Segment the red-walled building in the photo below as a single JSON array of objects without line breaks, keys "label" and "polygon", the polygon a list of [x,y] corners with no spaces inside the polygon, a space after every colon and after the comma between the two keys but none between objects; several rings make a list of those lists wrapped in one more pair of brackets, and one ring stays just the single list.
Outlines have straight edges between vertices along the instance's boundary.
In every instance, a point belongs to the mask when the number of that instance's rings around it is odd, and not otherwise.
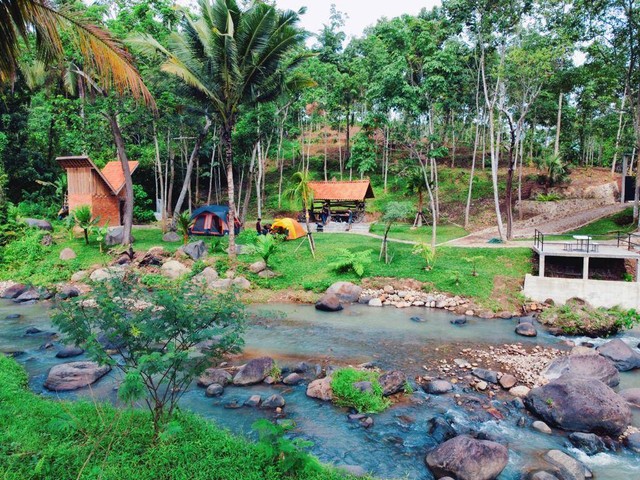
[{"label": "red-walled building", "polygon": [[[87,156],[71,156],[67,157],[59,157],[55,160],[66,170],[68,179],[68,205],[70,213],[80,205],[89,205],[94,217],[100,217],[99,225],[117,226],[122,224],[125,195],[125,181],[121,161],[108,162],[101,171]],[[132,174],[138,166],[138,162],[130,161],[129,166]]]}]

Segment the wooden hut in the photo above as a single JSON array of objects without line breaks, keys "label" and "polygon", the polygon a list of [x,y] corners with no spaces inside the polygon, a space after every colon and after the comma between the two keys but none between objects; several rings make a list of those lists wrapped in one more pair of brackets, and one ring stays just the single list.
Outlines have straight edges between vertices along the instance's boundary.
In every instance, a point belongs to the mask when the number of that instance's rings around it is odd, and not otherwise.
[{"label": "wooden hut", "polygon": [[[125,196],[125,182],[123,169],[120,161],[109,161],[101,171],[88,156],[68,156],[56,158],[60,166],[66,170],[68,179],[68,208],[70,212],[82,205],[89,205],[93,216],[100,218],[99,225],[117,226],[122,224]],[[129,165],[132,174],[138,166],[138,162],[130,160]]]}]

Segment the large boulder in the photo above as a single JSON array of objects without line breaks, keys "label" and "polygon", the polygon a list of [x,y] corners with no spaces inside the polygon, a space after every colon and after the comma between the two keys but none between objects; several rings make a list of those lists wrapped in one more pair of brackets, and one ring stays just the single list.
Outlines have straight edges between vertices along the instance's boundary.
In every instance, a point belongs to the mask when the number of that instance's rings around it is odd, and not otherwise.
[{"label": "large boulder", "polygon": [[59,255],[60,260],[67,261],[71,260],[76,258],[77,256],[73,249],[72,249],[68,247],[62,250]]},{"label": "large boulder", "polygon": [[95,362],[90,362],[75,362],[56,365],[50,369],[44,387],[55,392],[75,390],[93,384],[109,372],[112,368],[107,365],[100,366]]},{"label": "large boulder", "polygon": [[314,380],[310,383],[307,388],[306,395],[312,398],[316,398],[325,401],[331,401],[333,398],[333,394],[331,385],[332,379],[331,375],[321,379]]},{"label": "large boulder", "polygon": [[403,372],[397,370],[389,371],[379,376],[379,382],[382,387],[384,396],[388,396],[397,393],[403,389],[407,381],[407,377]]},{"label": "large boulder", "polygon": [[437,478],[449,476],[458,480],[493,480],[503,471],[508,462],[508,451],[506,447],[498,443],[485,440],[478,440],[466,435],[460,435],[439,445],[427,455],[426,462],[429,468]]},{"label": "large boulder", "polygon": [[559,450],[550,450],[544,457],[547,461],[559,469],[563,480],[585,480],[585,466],[577,460],[563,452]]},{"label": "large boulder", "polygon": [[219,279],[219,274],[214,268],[210,267],[206,267],[203,271],[194,276],[192,280],[195,283],[201,284],[203,283],[209,286],[211,284]]},{"label": "large boulder", "polygon": [[90,280],[94,282],[98,282],[107,281],[116,278],[123,278],[125,272],[123,267],[117,267],[113,266],[115,267],[101,268],[97,269],[90,274]]},{"label": "large boulder", "polygon": [[213,384],[218,384],[223,387],[231,383],[233,378],[231,374],[226,371],[222,369],[214,368],[208,368],[201,374],[197,381],[197,385],[201,387],[207,387]]},{"label": "large boulder", "polygon": [[51,223],[45,220],[41,219],[26,218],[22,221],[30,227],[36,228],[47,231],[53,231],[53,229]]},{"label": "large boulder", "polygon": [[252,360],[245,364],[237,373],[233,379],[233,385],[249,385],[262,382],[269,374],[276,364],[273,359],[269,357],[261,357]]},{"label": "large boulder", "polygon": [[614,339],[597,348],[597,351],[603,356],[611,360],[619,371],[626,371],[638,368],[640,368],[640,354],[629,346],[629,345],[620,339]]},{"label": "large boulder", "polygon": [[163,264],[161,268],[163,274],[171,279],[176,279],[190,272],[190,269],[180,262],[176,260],[169,260]]},{"label": "large boulder", "polygon": [[202,239],[194,242],[189,243],[181,248],[182,251],[194,260],[198,260],[206,256],[207,252],[207,248],[205,243]]},{"label": "large boulder", "polygon": [[594,455],[607,449],[604,441],[600,437],[592,433],[574,432],[569,435],[569,440],[575,447],[580,449],[588,455]]},{"label": "large boulder", "polygon": [[357,302],[362,292],[362,288],[350,282],[340,281],[335,283],[329,287],[325,293],[330,294],[336,295],[341,302],[350,303]]},{"label": "large boulder", "polygon": [[537,336],[537,331],[533,324],[526,322],[520,323],[516,326],[515,333],[522,336],[529,337],[533,337]]},{"label": "large boulder", "polygon": [[257,274],[267,269],[267,267],[266,263],[262,260],[261,260],[254,263],[249,266],[249,270],[253,273]]},{"label": "large boulder", "polygon": [[554,359],[541,373],[541,381],[547,381],[554,380],[565,375],[587,379],[596,379],[601,381],[611,387],[616,387],[619,383],[620,379],[618,371],[613,363],[609,360],[599,355],[570,355]]},{"label": "large boulder", "polygon": [[[104,238],[105,245],[110,246],[119,245],[123,243],[124,235],[124,226],[118,226],[116,227],[112,227],[108,228],[107,233]],[[131,241],[133,242],[135,238],[131,237]]]},{"label": "large boulder", "polygon": [[337,295],[328,293],[326,293],[316,302],[315,307],[317,310],[329,312],[334,312],[342,310],[343,308]]},{"label": "large boulder", "polygon": [[616,436],[621,434],[629,424],[631,419],[631,412],[625,400],[602,382],[596,379],[588,379],[580,377],[565,375],[541,387],[532,389],[524,399],[526,407],[546,422],[565,430],[592,433],[612,435]]},{"label": "large boulder", "polygon": [[2,294],[2,298],[7,299],[14,299],[18,297],[28,290],[29,288],[28,286],[20,283],[18,283],[11,286],[4,290]]},{"label": "large boulder", "polygon": [[640,388],[629,388],[619,392],[619,395],[633,407],[640,408]]}]

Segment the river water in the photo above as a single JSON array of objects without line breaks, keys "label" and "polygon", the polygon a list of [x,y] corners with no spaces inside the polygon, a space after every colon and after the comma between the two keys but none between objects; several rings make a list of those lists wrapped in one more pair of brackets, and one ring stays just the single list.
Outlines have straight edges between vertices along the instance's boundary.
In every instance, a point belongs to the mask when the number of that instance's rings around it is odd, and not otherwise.
[{"label": "river water", "polygon": [[[224,404],[235,397],[242,401],[254,394],[265,397],[277,392],[286,398],[286,416],[297,424],[293,435],[314,442],[310,451],[324,462],[339,465],[360,465],[378,478],[433,479],[424,462],[425,453],[437,442],[427,434],[427,421],[438,414],[446,417],[459,432],[476,431],[486,438],[499,440],[509,446],[509,463],[499,480],[517,480],[523,472],[540,465],[539,459],[548,449],[559,448],[577,457],[593,470],[594,477],[599,480],[640,479],[640,457],[627,451],[603,453],[590,457],[571,447],[563,435],[546,435],[518,425],[520,417],[530,418],[506,399],[492,402],[484,394],[457,389],[463,405],[459,406],[451,395],[437,396],[427,395],[418,390],[405,401],[374,417],[375,424],[369,430],[347,420],[348,410],[306,397],[305,386],[261,385],[251,387],[227,387],[223,396],[217,399],[206,398],[202,389],[194,387],[185,394],[181,405],[234,432],[254,437],[250,424],[259,418],[270,417],[270,412],[255,408],[225,409]],[[275,304],[251,306],[254,317],[246,334],[245,358],[267,355],[276,358],[281,366],[292,365],[301,360],[340,365],[373,362],[382,369],[401,369],[411,377],[424,373],[422,366],[432,367],[438,359],[457,357],[460,349],[519,342],[524,344],[560,347],[562,340],[544,333],[540,328],[538,338],[528,339],[514,335],[515,320],[486,320],[471,318],[463,327],[451,326],[452,313],[438,310],[417,308],[376,308],[354,305],[339,313],[320,313],[311,306]],[[48,332],[53,332],[46,304],[22,306],[3,301],[0,305],[0,352],[23,352],[15,357],[28,370],[32,390],[47,396],[71,399],[83,396],[115,400],[116,371],[89,388],[67,394],[54,394],[43,389],[43,382],[50,367],[68,360],[55,359],[56,348],[40,349],[50,339],[46,333],[26,336],[25,329],[35,327]],[[621,374],[621,388],[640,387],[640,370]],[[625,333],[620,337],[635,347],[640,341],[640,328]],[[482,407],[493,406],[504,415],[505,419],[497,420]],[[640,412],[634,411],[633,425],[640,427]],[[21,318],[6,319],[7,315],[19,313]],[[412,316],[423,317],[423,322],[411,321]]]}]

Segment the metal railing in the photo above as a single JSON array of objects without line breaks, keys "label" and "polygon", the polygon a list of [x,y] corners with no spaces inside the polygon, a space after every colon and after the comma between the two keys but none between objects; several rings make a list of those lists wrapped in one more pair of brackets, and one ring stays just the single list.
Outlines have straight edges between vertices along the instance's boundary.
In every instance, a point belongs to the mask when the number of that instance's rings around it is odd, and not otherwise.
[{"label": "metal railing", "polygon": [[534,247],[541,251],[545,251],[545,246],[562,246],[564,251],[589,252],[597,252],[601,244],[600,241],[608,241],[607,245],[612,246],[616,245],[619,248],[625,248],[628,250],[633,250],[640,249],[640,233],[629,233],[618,231],[602,234],[577,235],[565,234],[545,234],[536,229],[534,233]]}]

